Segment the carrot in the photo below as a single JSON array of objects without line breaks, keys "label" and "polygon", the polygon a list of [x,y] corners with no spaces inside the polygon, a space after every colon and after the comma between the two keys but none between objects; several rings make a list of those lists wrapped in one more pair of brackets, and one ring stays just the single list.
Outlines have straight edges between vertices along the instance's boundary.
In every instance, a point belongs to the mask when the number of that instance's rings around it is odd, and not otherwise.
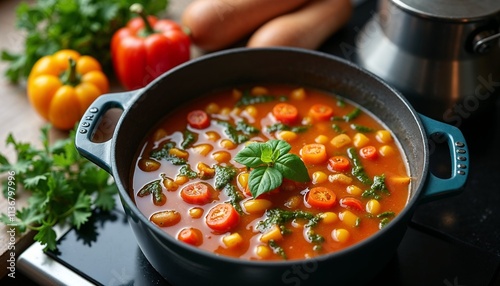
[{"label": "carrot", "polygon": [[273,114],[276,119],[277,120],[285,124],[291,124],[297,121],[299,117],[298,110],[295,106],[287,103],[277,103],[273,108]]},{"label": "carrot", "polygon": [[199,230],[195,228],[184,228],[179,232],[178,237],[179,240],[192,245],[197,246],[201,245],[203,241],[203,235],[200,230]]},{"label": "carrot", "polygon": [[345,172],[349,170],[350,170],[351,166],[349,159],[345,156],[339,155],[331,157],[328,161],[328,164],[330,168],[334,171],[339,172]]},{"label": "carrot", "polygon": [[231,204],[227,203],[222,203],[213,207],[209,212],[206,217],[206,224],[213,230],[220,232],[225,232],[230,230],[238,224],[239,220],[239,214]]},{"label": "carrot", "polygon": [[266,22],[275,17],[293,10],[308,1],[306,0],[200,0],[196,0],[189,4],[183,12],[181,21],[183,25],[189,29],[191,38],[193,43],[200,48],[207,51],[211,51],[221,49],[233,44],[241,40]]},{"label": "carrot", "polygon": [[312,144],[307,144],[302,147],[300,151],[300,155],[304,163],[309,164],[320,164],[324,162],[328,159],[326,149],[324,145],[319,143],[310,143]]},{"label": "carrot", "polygon": [[310,108],[309,113],[309,115],[313,118],[318,121],[325,121],[330,120],[333,115],[333,110],[330,106],[323,104],[315,104]]},{"label": "carrot", "polygon": [[279,46],[290,46],[313,49],[317,48],[332,34],[341,28],[349,19],[352,13],[352,6],[350,0],[311,0],[309,3],[294,12],[280,16],[268,22],[261,27],[252,35],[247,44],[248,47]]},{"label": "carrot", "polygon": [[360,149],[359,153],[362,158],[373,160],[377,159],[378,155],[376,147],[369,145],[370,146],[366,146]]},{"label": "carrot", "polygon": [[188,203],[201,205],[205,204],[209,202],[211,198],[211,193],[208,185],[204,183],[200,182],[196,182],[198,183],[193,183],[186,186],[181,190],[180,194],[183,200]]},{"label": "carrot", "polygon": [[207,113],[201,110],[195,110],[188,113],[187,118],[188,124],[192,127],[198,129],[203,129],[209,126],[210,124],[210,119]]},{"label": "carrot", "polygon": [[306,195],[306,202],[311,206],[318,209],[326,209],[330,208],[334,206],[336,202],[336,196],[334,192],[330,189],[325,187],[315,187],[310,189],[308,193]]}]

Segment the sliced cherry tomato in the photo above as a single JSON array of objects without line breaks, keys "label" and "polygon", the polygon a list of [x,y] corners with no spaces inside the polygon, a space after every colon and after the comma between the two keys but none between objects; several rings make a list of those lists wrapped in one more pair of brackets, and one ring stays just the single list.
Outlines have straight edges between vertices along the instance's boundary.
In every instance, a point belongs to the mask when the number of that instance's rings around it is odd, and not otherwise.
[{"label": "sliced cherry tomato", "polygon": [[351,165],[349,159],[345,156],[339,155],[331,157],[328,161],[328,164],[330,168],[334,171],[341,172],[345,172],[349,170],[350,170]]},{"label": "sliced cherry tomato", "polygon": [[326,209],[330,208],[334,206],[336,202],[336,195],[331,189],[324,187],[314,187],[309,190],[309,191],[306,195],[306,202],[310,205],[315,208],[322,209]]},{"label": "sliced cherry tomato", "polygon": [[378,156],[377,150],[374,146],[368,145],[370,146],[366,146],[360,149],[359,153],[362,158],[373,160],[377,158]]},{"label": "sliced cherry tomato", "polygon": [[209,126],[210,124],[210,119],[208,115],[205,111],[201,110],[195,110],[188,113],[187,118],[188,124],[192,127],[198,129],[203,129]]},{"label": "sliced cherry tomato", "polygon": [[211,196],[211,191],[212,187],[206,184],[207,183],[198,182],[197,183],[193,183],[186,186],[181,189],[180,194],[183,200],[189,204],[193,204],[202,205],[210,202]]},{"label": "sliced cherry tomato", "polygon": [[351,209],[356,210],[362,211],[364,210],[363,205],[361,201],[355,198],[351,197],[344,197],[339,202],[342,207]]},{"label": "sliced cherry tomato", "polygon": [[279,103],[274,106],[273,110],[273,114],[276,119],[277,120],[285,124],[291,124],[297,121],[298,119],[298,111],[296,107],[290,104],[286,103]]},{"label": "sliced cherry tomato", "polygon": [[209,212],[206,217],[206,224],[212,229],[218,232],[225,232],[230,230],[238,224],[239,220],[239,214],[231,204],[227,203],[222,203],[213,207]]},{"label": "sliced cherry tomato", "polygon": [[201,231],[195,228],[183,228],[178,234],[178,240],[192,245],[197,246],[201,245],[203,241],[203,236],[201,232]]},{"label": "sliced cherry tomato", "polygon": [[309,111],[309,115],[314,119],[318,121],[323,121],[330,120],[333,115],[333,110],[330,106],[323,104],[314,104],[310,109]]},{"label": "sliced cherry tomato", "polygon": [[317,143],[311,143],[313,144],[308,144],[303,146],[300,151],[300,155],[305,164],[320,164],[324,162],[328,159],[326,148],[323,144]]}]

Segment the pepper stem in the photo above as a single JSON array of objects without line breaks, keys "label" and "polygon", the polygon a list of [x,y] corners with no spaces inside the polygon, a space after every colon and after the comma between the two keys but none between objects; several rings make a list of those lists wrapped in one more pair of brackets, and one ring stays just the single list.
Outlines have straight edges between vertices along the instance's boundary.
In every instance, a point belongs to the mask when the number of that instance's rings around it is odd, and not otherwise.
[{"label": "pepper stem", "polygon": [[76,68],[76,61],[72,58],[70,56],[69,61],[69,66],[67,70],[63,73],[61,77],[61,82],[62,80],[63,84],[68,85],[75,86],[79,84],[80,80],[77,73]]},{"label": "pepper stem", "polygon": [[150,23],[148,20],[147,16],[144,12],[143,6],[142,5],[138,3],[135,3],[131,5],[130,10],[133,13],[135,13],[139,15],[142,19],[144,23],[144,29],[143,34],[148,35],[155,33],[155,32]]}]

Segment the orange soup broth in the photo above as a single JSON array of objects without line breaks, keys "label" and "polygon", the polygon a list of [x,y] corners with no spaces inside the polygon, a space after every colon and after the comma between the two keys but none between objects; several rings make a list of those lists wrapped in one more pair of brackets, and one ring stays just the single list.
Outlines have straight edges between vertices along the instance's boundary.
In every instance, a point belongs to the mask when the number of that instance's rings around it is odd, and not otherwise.
[{"label": "orange soup broth", "polygon": [[[283,235],[284,239],[276,242],[285,252],[288,259],[300,259],[338,251],[369,237],[379,230],[381,219],[359,210],[342,207],[339,202],[343,197],[355,197],[364,204],[371,199],[348,193],[347,186],[354,185],[364,191],[370,188],[346,172],[353,180],[348,184],[328,180],[321,182],[298,183],[285,179],[280,189],[260,196],[272,202],[272,208],[291,210],[299,209],[315,214],[332,211],[337,217],[336,221],[327,224],[321,221],[313,228],[314,232],[323,236],[324,241],[319,249],[305,239],[305,221],[298,220],[285,224],[291,233]],[[397,215],[406,205],[409,194],[409,177],[404,156],[398,143],[393,136],[392,142],[382,143],[376,139],[376,131],[387,129],[364,110],[353,122],[335,121],[312,121],[308,116],[309,108],[316,103],[326,104],[334,108],[334,116],[341,117],[350,113],[357,107],[349,101],[312,89],[305,89],[305,98],[291,95],[295,90],[295,95],[300,88],[288,86],[265,86],[269,94],[287,96],[287,102],[296,106],[302,122],[310,126],[307,132],[299,133],[296,139],[290,143],[292,147],[291,153],[299,155],[302,146],[316,142],[319,135],[324,135],[329,140],[325,144],[328,157],[339,154],[346,155],[346,149],[353,146],[353,142],[339,149],[328,142],[340,133],[331,126],[336,123],[351,139],[358,132],[349,127],[353,123],[368,127],[375,131],[364,133],[369,139],[369,143],[378,149],[384,145],[390,146],[396,152],[392,155],[384,156],[379,155],[375,162],[360,158],[364,168],[369,177],[385,174],[385,183],[391,195],[383,195],[379,201],[381,207],[378,213],[393,212]],[[257,115],[252,116],[252,111],[244,106],[234,108],[242,89],[219,91],[191,102],[175,109],[148,138],[141,151],[138,159],[149,157],[149,152],[167,141],[175,142],[178,147],[183,139],[183,131],[187,129],[199,135],[194,145],[210,144],[213,148],[207,155],[200,155],[195,148],[187,148],[191,168],[195,171],[197,162],[202,162],[209,166],[220,164],[213,157],[214,152],[223,150],[232,155],[230,161],[221,165],[233,165],[244,172],[246,168],[232,159],[246,144],[240,144],[233,149],[220,148],[221,141],[228,138],[225,134],[221,125],[215,123],[215,119],[227,120],[233,123],[241,119],[258,128],[261,132],[250,140],[265,141],[276,138],[276,134],[265,133],[265,127],[277,122],[272,113],[272,108],[278,101],[255,104]],[[255,229],[256,224],[265,218],[265,213],[241,215],[239,223],[234,229],[225,233],[214,232],[205,224],[205,216],[214,205],[230,200],[223,191],[214,190],[213,201],[203,205],[186,204],[178,193],[184,185],[197,181],[204,181],[214,186],[214,179],[191,179],[174,191],[162,190],[166,197],[166,203],[161,206],[154,205],[151,196],[138,197],[138,192],[145,184],[161,178],[161,174],[174,179],[180,168],[162,160],[161,166],[157,171],[145,172],[136,165],[133,171],[133,197],[139,209],[148,217],[157,212],[167,210],[177,210],[181,215],[180,223],[161,229],[176,238],[181,229],[191,227],[199,229],[203,235],[203,243],[197,247],[214,253],[247,259],[284,259],[276,253],[264,258],[256,254],[256,245],[268,245],[260,241],[261,233]],[[305,194],[308,189],[316,186],[324,186],[333,190],[337,201],[334,207],[324,210],[311,208],[305,201]],[[209,127],[201,130],[191,128],[187,123],[186,114],[195,109],[205,110],[214,102],[218,107],[218,113],[211,114],[212,121]],[[238,232],[243,239],[237,248],[226,247],[222,241],[223,236]],[[326,162],[318,165],[305,164],[311,179],[316,171],[324,172],[328,177],[337,173],[328,169]],[[358,226],[353,226],[341,220],[341,213],[347,210],[359,217]],[[336,229],[347,229],[350,235],[346,242],[339,242],[334,239],[332,233]],[[247,200],[251,199],[235,178],[233,183],[245,198],[240,202],[241,206]],[[203,209],[203,215],[198,218],[191,217],[188,212],[193,208]],[[293,196],[300,199],[298,206],[292,209],[285,207]],[[211,132],[217,133],[221,138],[206,136]]]}]

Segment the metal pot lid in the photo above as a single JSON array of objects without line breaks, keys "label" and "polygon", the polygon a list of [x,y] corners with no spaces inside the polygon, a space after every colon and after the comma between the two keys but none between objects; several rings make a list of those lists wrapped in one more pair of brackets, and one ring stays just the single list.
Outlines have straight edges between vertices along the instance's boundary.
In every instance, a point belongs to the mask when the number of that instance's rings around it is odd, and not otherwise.
[{"label": "metal pot lid", "polygon": [[390,0],[395,4],[404,9],[423,16],[438,18],[445,20],[450,20],[464,22],[480,20],[484,19],[496,14],[500,15],[500,0],[483,0],[479,1],[475,0]]}]

